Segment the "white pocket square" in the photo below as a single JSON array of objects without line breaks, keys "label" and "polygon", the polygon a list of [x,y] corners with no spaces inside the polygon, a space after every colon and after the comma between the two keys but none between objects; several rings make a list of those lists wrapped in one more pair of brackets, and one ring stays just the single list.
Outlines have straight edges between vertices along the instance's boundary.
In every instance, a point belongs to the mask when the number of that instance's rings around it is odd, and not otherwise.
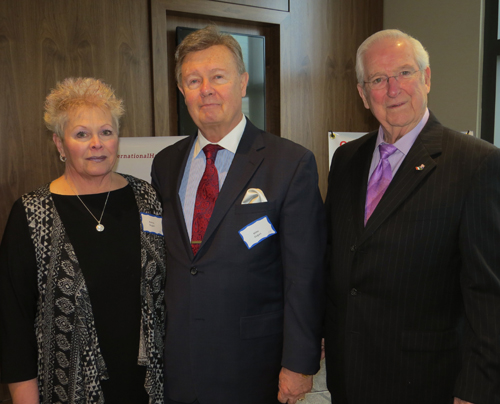
[{"label": "white pocket square", "polygon": [[242,201],[242,204],[247,204],[260,203],[267,202],[267,200],[264,194],[261,189],[255,188],[251,188],[249,189],[248,189]]}]

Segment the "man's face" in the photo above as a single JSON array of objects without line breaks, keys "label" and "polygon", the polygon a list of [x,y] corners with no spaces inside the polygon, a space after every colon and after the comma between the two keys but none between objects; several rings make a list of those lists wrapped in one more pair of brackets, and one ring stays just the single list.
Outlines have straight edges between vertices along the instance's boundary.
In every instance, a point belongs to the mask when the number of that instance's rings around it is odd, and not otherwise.
[{"label": "man's face", "polygon": [[226,46],[216,45],[201,51],[191,53],[186,56],[181,67],[182,81],[179,88],[183,95],[189,112],[194,122],[208,140],[215,142],[221,139],[231,131],[240,121],[242,117],[241,107],[243,98],[246,94],[246,88],[248,80],[248,73],[239,74],[234,56]]},{"label": "man's face", "polygon": [[381,89],[373,90],[367,85],[358,84],[358,91],[366,108],[371,110],[373,114],[383,127],[385,132],[394,142],[414,128],[421,121],[427,106],[427,95],[430,90],[430,67],[420,72],[411,46],[406,40],[391,38],[386,38],[372,45],[364,55],[364,81],[370,81],[377,76],[394,76],[403,70],[417,71],[410,79],[401,83],[394,78],[390,78],[388,83]]}]

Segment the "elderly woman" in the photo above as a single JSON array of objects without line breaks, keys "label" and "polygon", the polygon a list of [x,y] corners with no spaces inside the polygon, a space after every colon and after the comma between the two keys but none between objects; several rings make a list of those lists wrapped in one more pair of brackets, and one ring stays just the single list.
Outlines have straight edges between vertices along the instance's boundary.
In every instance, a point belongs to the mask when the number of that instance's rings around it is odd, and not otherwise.
[{"label": "elderly woman", "polygon": [[163,364],[164,304],[163,294],[165,274],[163,236],[154,227],[161,219],[161,206],[152,187],[142,180],[111,171],[117,159],[119,119],[123,113],[122,101],[116,98],[112,89],[101,81],[89,78],[64,80],[47,96],[44,117],[65,168],[63,176],[21,197],[13,206],[0,248],[0,337],[2,382],[8,383],[14,403],[163,403]]}]

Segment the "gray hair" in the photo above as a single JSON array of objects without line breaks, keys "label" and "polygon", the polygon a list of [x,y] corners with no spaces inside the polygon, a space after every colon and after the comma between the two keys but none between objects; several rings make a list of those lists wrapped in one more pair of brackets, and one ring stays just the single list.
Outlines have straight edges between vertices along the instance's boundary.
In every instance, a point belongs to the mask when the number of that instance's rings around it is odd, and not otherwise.
[{"label": "gray hair", "polygon": [[178,85],[181,85],[182,81],[182,70],[181,70],[184,59],[190,53],[201,51],[213,46],[220,45],[226,46],[234,56],[238,71],[240,75],[246,72],[246,71],[241,48],[238,42],[229,34],[221,33],[216,25],[208,25],[207,27],[193,32],[186,37],[177,48],[175,55],[175,60],[176,64],[175,69],[176,80]]},{"label": "gray hair", "polygon": [[385,30],[379,31],[369,37],[359,46],[356,56],[356,72],[358,83],[362,85],[364,84],[364,55],[372,45],[384,39],[389,38],[405,40],[410,44],[413,50],[416,62],[420,70],[425,70],[429,65],[429,54],[423,46],[418,40],[408,34],[396,29],[387,29]]},{"label": "gray hair", "polygon": [[109,85],[100,80],[92,78],[68,78],[61,82],[58,82],[56,86],[47,97],[45,103],[45,107],[44,120],[47,128],[52,132],[57,134],[62,141],[64,134],[64,127],[68,119],[68,112],[74,109],[82,106],[97,107],[108,109],[110,111],[117,134],[119,131],[119,120],[124,112],[123,101],[115,96],[114,91]]}]

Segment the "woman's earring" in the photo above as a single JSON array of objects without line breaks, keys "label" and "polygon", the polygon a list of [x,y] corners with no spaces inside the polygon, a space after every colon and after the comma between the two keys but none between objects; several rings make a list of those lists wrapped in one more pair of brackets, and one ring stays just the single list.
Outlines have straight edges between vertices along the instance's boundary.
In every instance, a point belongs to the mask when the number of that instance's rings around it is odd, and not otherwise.
[{"label": "woman's earring", "polygon": [[60,159],[63,163],[66,162],[67,158],[61,154],[60,155]]}]

